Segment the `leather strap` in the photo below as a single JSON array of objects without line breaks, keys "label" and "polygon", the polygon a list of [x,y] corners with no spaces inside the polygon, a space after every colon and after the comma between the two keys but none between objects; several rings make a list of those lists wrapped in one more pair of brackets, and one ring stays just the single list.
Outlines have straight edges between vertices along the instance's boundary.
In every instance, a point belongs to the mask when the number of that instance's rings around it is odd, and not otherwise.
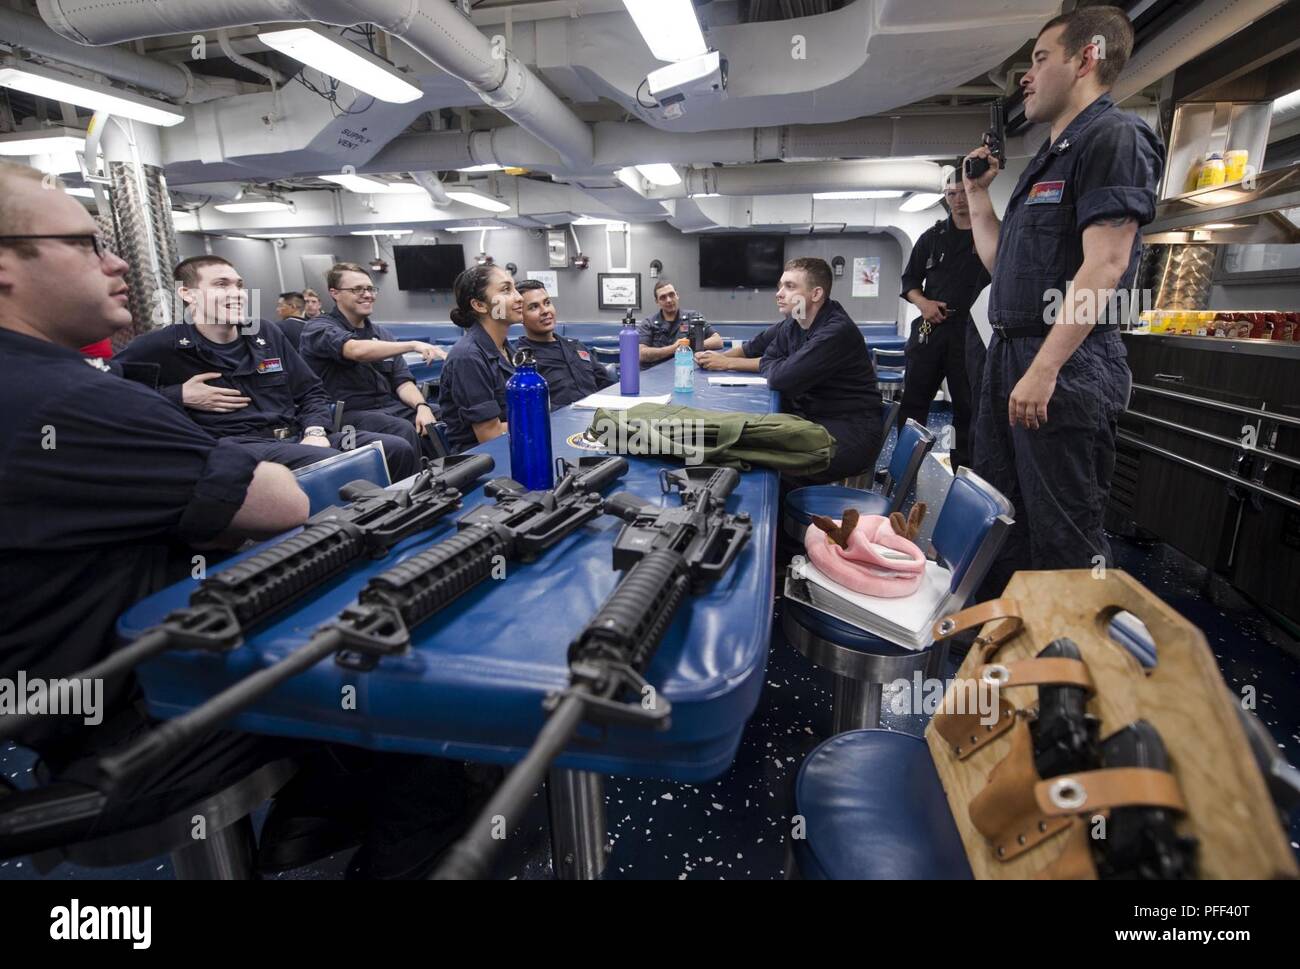
[{"label": "leather strap", "polygon": [[1073,820],[1064,838],[1065,844],[1061,854],[1046,868],[1034,876],[1034,880],[1098,880],[1098,873],[1092,849],[1090,834],[1090,824],[1087,818],[1078,817]]},{"label": "leather strap", "polygon": [[[935,731],[947,742],[957,760],[964,760],[983,747],[1012,728],[1016,720],[1015,706],[1005,697],[997,695],[996,717],[992,723],[984,723],[985,715],[975,710],[963,713],[949,713],[942,709],[935,712],[931,720]],[[949,690],[958,688],[956,682]]]},{"label": "leather strap", "polygon": [[1065,658],[1036,658],[1001,665],[997,664],[984,665],[979,672],[981,679],[996,683],[1001,688],[1047,685],[1075,686],[1086,690],[1093,695],[1096,691],[1087,666],[1080,660]]},{"label": "leather strap", "polygon": [[995,857],[1003,863],[1017,857],[1070,826],[1072,817],[1045,817],[1035,797],[1040,778],[1035,769],[1031,734],[1026,718],[1017,717],[1012,731],[1010,752],[990,773],[988,783],[972,800],[969,807],[970,819],[976,828],[989,842]]},{"label": "leather strap", "polygon": [[981,603],[940,619],[932,628],[932,633],[937,642],[967,630],[983,626],[989,622],[1000,619],[1005,620],[987,636],[977,637],[974,644],[986,661],[992,657],[1000,646],[1019,632],[1024,625],[1017,600],[1002,598]]},{"label": "leather strap", "polygon": [[1034,795],[1040,811],[1050,817],[1096,813],[1113,807],[1140,806],[1160,807],[1186,813],[1186,806],[1176,778],[1169,772],[1145,768],[1129,768],[1125,767],[1083,772],[1049,779],[1035,784]]}]

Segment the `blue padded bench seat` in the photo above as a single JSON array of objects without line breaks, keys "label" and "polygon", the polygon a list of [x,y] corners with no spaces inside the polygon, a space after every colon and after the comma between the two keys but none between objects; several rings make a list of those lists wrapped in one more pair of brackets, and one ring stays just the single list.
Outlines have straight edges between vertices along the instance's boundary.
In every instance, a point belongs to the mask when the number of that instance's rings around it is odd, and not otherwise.
[{"label": "blue padded bench seat", "polygon": [[968,880],[973,877],[959,835],[926,742],[920,737],[879,729],[865,729],[839,734],[815,748],[801,767],[796,784],[795,806],[805,820],[805,838],[791,840],[802,876],[809,879],[851,880]]},{"label": "blue padded bench seat", "polygon": [[390,482],[381,444],[376,441],[361,447],[328,457],[320,461],[295,470],[294,474],[299,485],[309,498],[310,514],[314,515],[326,508],[340,503],[339,490],[351,481],[364,480],[386,487]]},{"label": "blue padded bench seat", "polygon": [[890,501],[882,495],[858,489],[834,485],[825,485],[796,489],[788,494],[785,504],[785,514],[800,526],[800,535],[812,521],[814,514],[839,520],[847,508],[856,508],[861,515],[889,515]]}]

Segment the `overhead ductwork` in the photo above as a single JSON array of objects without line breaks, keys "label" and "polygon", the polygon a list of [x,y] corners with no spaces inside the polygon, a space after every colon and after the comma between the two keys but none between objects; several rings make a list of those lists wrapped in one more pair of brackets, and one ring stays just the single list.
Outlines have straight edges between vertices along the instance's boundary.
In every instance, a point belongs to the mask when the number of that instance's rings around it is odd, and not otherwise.
[{"label": "overhead ductwork", "polygon": [[[727,98],[686,98],[683,115],[669,120],[661,110],[646,107],[643,82],[648,73],[664,65],[650,54],[625,10],[511,23],[511,47],[557,90],[578,103],[609,99],[650,125],[667,131],[700,132],[726,128],[839,122],[883,112],[968,85],[969,81],[999,67],[1061,9],[1061,0],[857,0],[829,13],[756,23],[712,25],[706,33],[709,46],[718,50],[730,62]],[[475,17],[500,17],[499,11],[481,10]]]},{"label": "overhead ductwork", "polygon": [[1287,0],[1204,0],[1144,44],[1132,57],[1112,90],[1113,96],[1118,103],[1158,82],[1184,64],[1208,51],[1251,23],[1282,5]]},{"label": "overhead ductwork", "polygon": [[465,82],[483,100],[554,149],[566,163],[581,170],[591,165],[593,154],[592,130],[509,51],[500,50],[450,3],[413,0],[166,0],[115,0],[110,4],[80,0],[37,0],[41,15],[58,34],[82,44],[101,45],[171,33],[224,28],[268,22],[316,22],[338,26],[370,22],[405,42],[437,66]]},{"label": "overhead ductwork", "polygon": [[924,161],[883,159],[824,163],[796,163],[756,165],[686,171],[680,185],[653,188],[646,193],[651,199],[667,199],[709,195],[736,196],[763,195],[787,195],[850,191],[894,191],[928,193],[943,193],[943,169],[939,164]]},{"label": "overhead ductwork", "polygon": [[242,93],[249,88],[235,80],[195,75],[184,66],[164,63],[118,47],[87,47],[61,36],[39,19],[5,8],[0,8],[0,41],[43,57],[67,63],[178,101],[192,103]]},{"label": "overhead ductwork", "polygon": [[[640,123],[605,122],[594,125],[594,170],[609,171],[638,164],[659,163],[684,164],[702,163],[740,164],[774,160],[903,157],[949,158],[964,155],[979,142],[988,121],[983,110],[977,112],[862,119],[836,124],[733,129],[711,132],[665,132]],[[484,131],[464,132],[437,132],[399,137],[380,150],[363,169],[372,172],[405,171],[416,165],[441,171],[485,164],[523,167],[538,171],[563,172],[567,168],[557,153],[531,134],[514,125]]]},{"label": "overhead ductwork", "polygon": [[450,207],[454,202],[448,195],[445,188],[435,173],[428,171],[413,171],[409,173],[414,182],[429,194],[431,201],[435,207],[442,209]]}]

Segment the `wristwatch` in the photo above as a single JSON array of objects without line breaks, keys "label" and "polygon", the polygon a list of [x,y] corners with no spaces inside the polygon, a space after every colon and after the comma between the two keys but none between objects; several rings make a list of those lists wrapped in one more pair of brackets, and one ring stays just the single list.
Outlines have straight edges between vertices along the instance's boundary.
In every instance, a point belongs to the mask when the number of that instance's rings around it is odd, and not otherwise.
[{"label": "wristwatch", "polygon": [[326,437],[328,436],[324,428],[320,426],[312,426],[305,429],[303,433],[303,437]]},{"label": "wristwatch", "polygon": [[426,402],[422,402],[415,407],[416,411],[421,407],[425,407],[429,408],[432,414],[432,407]]}]

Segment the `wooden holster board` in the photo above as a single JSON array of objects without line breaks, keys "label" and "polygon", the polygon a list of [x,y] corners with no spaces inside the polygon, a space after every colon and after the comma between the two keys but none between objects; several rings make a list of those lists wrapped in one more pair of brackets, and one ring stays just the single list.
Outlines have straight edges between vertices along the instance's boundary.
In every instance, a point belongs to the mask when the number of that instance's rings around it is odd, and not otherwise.
[{"label": "wooden holster board", "polygon": [[[1229,692],[1202,632],[1127,574],[1109,569],[1101,579],[1090,570],[1016,573],[1002,595],[1018,602],[1024,628],[1001,647],[993,662],[1002,664],[1030,659],[1054,639],[1067,636],[1077,644],[1097,690],[1088,705],[1088,712],[1100,718],[1102,739],[1142,718],[1158,729],[1188,809],[1179,822],[1179,833],[1197,838],[1197,876],[1216,879],[1254,879],[1298,876],[1295,860],[1236,709],[1242,698]],[[1011,861],[1000,862],[970,820],[969,803],[985,787],[990,771],[1009,753],[1010,734],[1005,733],[960,761],[931,723],[925,736],[976,878],[1033,878],[1065,850],[1068,834],[1055,835]],[[1121,609],[1133,613],[1145,623],[1155,644],[1157,665],[1149,671],[1107,633],[1110,620]],[[971,649],[948,693],[961,689],[961,681],[975,678],[984,661],[978,649]],[[1037,706],[1038,687],[1027,686],[1000,691],[1019,710]],[[988,623],[985,634],[998,624]]]}]

